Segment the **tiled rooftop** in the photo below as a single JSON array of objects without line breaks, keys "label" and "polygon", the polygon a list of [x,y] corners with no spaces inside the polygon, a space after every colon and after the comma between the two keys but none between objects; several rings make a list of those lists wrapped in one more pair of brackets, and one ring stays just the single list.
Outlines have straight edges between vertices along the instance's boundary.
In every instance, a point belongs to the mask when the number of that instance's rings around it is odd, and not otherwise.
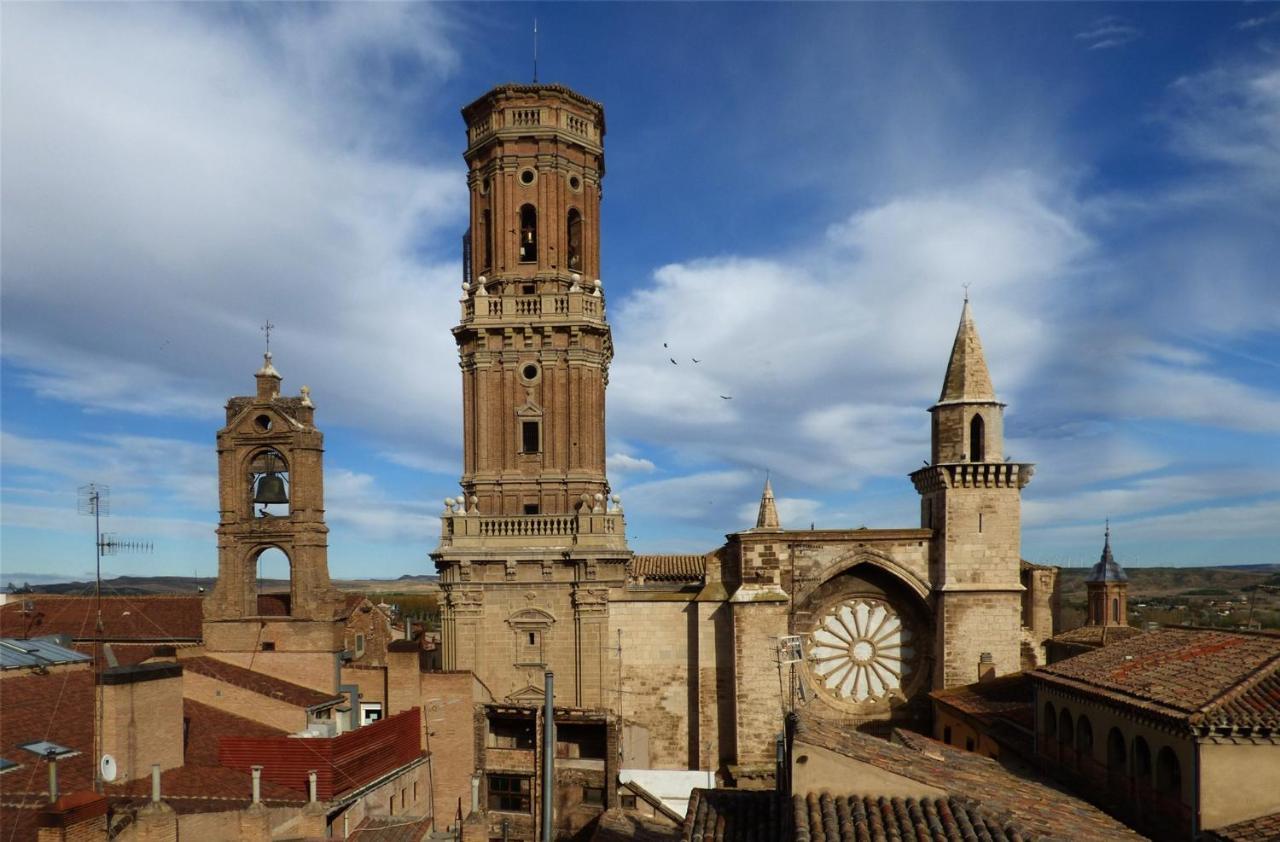
[{"label": "tiled rooftop", "polygon": [[699,788],[693,790],[685,820],[683,839],[687,842],[771,842],[790,838],[790,818],[781,807],[774,790],[762,791]]},{"label": "tiled rooftop", "polygon": [[705,574],[706,558],[702,555],[634,555],[630,567],[631,578],[653,581],[686,581],[693,582],[700,581]]},{"label": "tiled rooftop", "polygon": [[[102,597],[103,637],[107,641],[120,640],[166,642],[188,642],[202,639],[202,597],[195,595],[168,595],[164,596],[106,596]],[[30,594],[0,606],[0,636],[18,638],[65,634],[74,640],[94,638],[98,603],[93,597],[81,596]],[[32,610],[24,610],[29,602]]]},{"label": "tiled rooftop", "polygon": [[1280,813],[1273,813],[1208,832],[1205,837],[1206,842],[1275,842],[1280,839]]},{"label": "tiled rooftop", "polygon": [[[1050,840],[1122,840],[1143,838],[1102,811],[1045,780],[1015,775],[995,760],[957,749],[913,732],[895,729],[891,742],[820,720],[799,722],[795,739],[819,746],[917,782],[945,790],[950,798],[977,802],[999,822],[1021,828],[1033,838]],[[832,781],[833,788],[848,789],[842,782]]]},{"label": "tiled rooftop", "polygon": [[366,817],[346,838],[358,842],[420,842],[431,829],[431,817],[416,819],[398,816]]},{"label": "tiled rooftop", "polygon": [[1016,826],[999,821],[973,802],[954,798],[884,798],[822,795],[794,796],[793,805],[796,842],[854,839],[883,840],[915,840],[919,842],[967,842],[979,839],[994,842],[1012,842],[1033,839],[1034,835]]},{"label": "tiled rooftop", "polygon": [[940,704],[948,706],[983,723],[991,737],[1003,746],[1008,746],[1029,757],[1034,747],[1034,709],[1033,686],[1025,673],[1016,673],[987,681],[932,692],[931,697]]},{"label": "tiled rooftop", "polygon": [[613,808],[600,815],[595,831],[591,837],[591,842],[677,842],[683,838],[682,828],[676,826],[669,820],[647,816],[635,811]]},{"label": "tiled rooftop", "polygon": [[265,674],[224,662],[208,656],[181,659],[180,663],[189,672],[216,679],[266,697],[277,699],[296,706],[307,708],[341,700],[342,697],[318,691]]},{"label": "tiled rooftop", "polygon": [[1092,625],[1084,626],[1056,635],[1049,640],[1055,643],[1062,643],[1098,647],[1109,645],[1142,634],[1142,629],[1125,625],[1110,625],[1104,626]]},{"label": "tiled rooftop", "polygon": [[1162,628],[1039,669],[1031,673],[1033,678],[1136,708],[1161,717],[1195,725],[1280,728],[1280,635],[1205,629]]}]

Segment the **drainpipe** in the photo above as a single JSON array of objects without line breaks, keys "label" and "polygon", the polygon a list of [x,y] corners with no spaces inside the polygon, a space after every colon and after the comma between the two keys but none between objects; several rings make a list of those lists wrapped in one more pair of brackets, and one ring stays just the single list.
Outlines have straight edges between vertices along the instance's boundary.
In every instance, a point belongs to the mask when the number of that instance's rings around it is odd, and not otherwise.
[{"label": "drainpipe", "polygon": [[261,799],[261,774],[263,767],[259,765],[255,765],[251,767],[252,779],[252,803],[256,805],[260,803]]},{"label": "drainpipe", "polygon": [[55,753],[51,751],[47,755],[49,778],[49,799],[51,804],[57,801],[58,797],[58,785],[57,758]]},{"label": "drainpipe", "polygon": [[542,842],[553,842],[552,821],[554,781],[555,734],[553,699],[554,695],[554,679],[552,671],[546,671],[545,676],[545,685],[544,690],[545,698],[543,750],[542,831]]},{"label": "drainpipe", "polygon": [[158,803],[161,799],[161,769],[160,764],[152,764],[151,771],[151,797],[152,803]]}]

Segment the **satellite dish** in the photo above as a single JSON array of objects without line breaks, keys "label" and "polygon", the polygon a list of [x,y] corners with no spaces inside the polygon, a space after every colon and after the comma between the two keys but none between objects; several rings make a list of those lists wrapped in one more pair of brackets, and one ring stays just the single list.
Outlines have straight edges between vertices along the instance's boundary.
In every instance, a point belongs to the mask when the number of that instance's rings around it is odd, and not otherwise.
[{"label": "satellite dish", "polygon": [[104,754],[101,758],[99,766],[100,775],[103,781],[107,782],[111,782],[116,779],[118,772],[118,765],[114,757],[109,754]]}]

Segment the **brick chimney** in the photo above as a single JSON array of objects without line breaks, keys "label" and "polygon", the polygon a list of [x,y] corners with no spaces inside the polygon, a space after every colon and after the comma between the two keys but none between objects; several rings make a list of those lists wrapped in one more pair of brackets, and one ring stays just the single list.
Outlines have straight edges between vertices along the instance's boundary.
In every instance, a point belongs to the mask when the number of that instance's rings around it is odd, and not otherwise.
[{"label": "brick chimney", "polygon": [[183,715],[182,666],[176,662],[169,661],[107,668],[97,677],[103,708],[103,752],[116,758],[119,782],[140,778],[150,773],[153,765],[158,765],[162,771],[183,766]]}]

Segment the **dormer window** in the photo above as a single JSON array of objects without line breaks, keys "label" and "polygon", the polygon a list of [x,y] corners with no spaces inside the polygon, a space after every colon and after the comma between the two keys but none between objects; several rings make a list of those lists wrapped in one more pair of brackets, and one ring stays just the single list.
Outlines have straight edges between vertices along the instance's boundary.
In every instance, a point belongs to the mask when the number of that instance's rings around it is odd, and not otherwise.
[{"label": "dormer window", "polygon": [[538,253],[537,240],[537,212],[533,204],[524,204],[520,210],[520,233],[519,256],[520,262],[536,262]]}]

